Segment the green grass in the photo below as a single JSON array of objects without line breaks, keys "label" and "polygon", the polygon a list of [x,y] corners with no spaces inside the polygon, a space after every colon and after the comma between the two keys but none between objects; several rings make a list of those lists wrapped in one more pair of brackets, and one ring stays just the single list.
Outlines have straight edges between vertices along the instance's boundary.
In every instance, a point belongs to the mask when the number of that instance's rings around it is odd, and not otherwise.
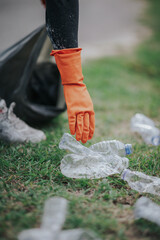
[{"label": "green grass", "polygon": [[[59,196],[64,197],[69,200],[69,209],[65,224],[63,229],[78,228],[88,228],[93,230],[103,239],[119,239],[123,240],[128,239],[160,239],[160,229],[154,224],[144,220],[135,221],[133,215],[133,206],[137,199],[142,195],[147,196],[155,202],[160,204],[160,198],[150,194],[141,194],[131,189],[126,182],[120,179],[119,175],[110,176],[105,179],[93,180],[89,180],[85,179],[79,180],[67,178],[61,174],[59,166],[65,152],[58,148],[59,141],[64,132],[68,132],[68,124],[66,112],[64,113],[43,129],[47,136],[47,140],[35,145],[30,144],[22,145],[7,145],[1,142],[0,150],[0,239],[16,239],[17,233],[24,229],[39,227],[40,225],[44,202],[47,199],[52,196]],[[160,18],[159,14],[160,10],[160,4],[159,0],[149,1],[150,7],[145,20],[149,26],[153,29],[154,33],[151,38],[139,46],[137,51],[130,58],[125,56],[110,58],[106,58],[88,63],[84,68],[85,81],[94,102],[96,117],[96,129],[94,137],[86,146],[99,141],[111,139],[116,139],[133,144],[134,152],[129,158],[129,169],[134,170],[141,171],[149,175],[160,177],[160,147],[146,146],[140,137],[130,132],[129,123],[132,116],[137,112],[142,112],[157,122],[160,118],[160,37],[159,28]]]}]

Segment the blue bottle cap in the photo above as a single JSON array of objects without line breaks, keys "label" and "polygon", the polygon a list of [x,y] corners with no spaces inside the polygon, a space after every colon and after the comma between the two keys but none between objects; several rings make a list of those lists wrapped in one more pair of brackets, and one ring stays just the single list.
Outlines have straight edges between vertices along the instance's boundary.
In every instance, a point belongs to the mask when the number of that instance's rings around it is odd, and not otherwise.
[{"label": "blue bottle cap", "polygon": [[126,155],[128,155],[132,153],[132,145],[130,144],[125,144],[125,151]]}]

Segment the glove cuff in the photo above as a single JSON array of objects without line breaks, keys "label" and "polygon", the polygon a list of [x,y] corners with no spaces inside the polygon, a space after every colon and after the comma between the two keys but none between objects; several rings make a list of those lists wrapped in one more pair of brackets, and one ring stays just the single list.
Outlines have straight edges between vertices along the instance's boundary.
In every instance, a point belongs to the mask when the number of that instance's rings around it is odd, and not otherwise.
[{"label": "glove cuff", "polygon": [[83,77],[81,63],[81,48],[68,48],[70,49],[52,50],[52,51],[50,54],[50,55],[55,57],[56,63],[60,73],[62,82],[63,85],[72,84],[81,84],[83,81]]}]

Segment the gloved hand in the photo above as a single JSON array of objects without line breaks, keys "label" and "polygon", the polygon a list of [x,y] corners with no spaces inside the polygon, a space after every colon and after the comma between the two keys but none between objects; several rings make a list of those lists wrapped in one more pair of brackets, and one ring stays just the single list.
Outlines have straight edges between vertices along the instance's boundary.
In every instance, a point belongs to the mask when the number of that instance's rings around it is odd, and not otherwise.
[{"label": "gloved hand", "polygon": [[75,48],[71,49],[53,50],[51,53],[52,57],[54,54],[57,65],[60,72],[62,83],[64,87],[64,94],[66,102],[67,108],[68,118],[70,131],[73,136],[76,132],[76,137],[77,141],[81,141],[85,143],[93,137],[95,126],[95,121],[93,105],[92,101],[84,83],[83,82],[83,77],[81,65],[81,48]]}]

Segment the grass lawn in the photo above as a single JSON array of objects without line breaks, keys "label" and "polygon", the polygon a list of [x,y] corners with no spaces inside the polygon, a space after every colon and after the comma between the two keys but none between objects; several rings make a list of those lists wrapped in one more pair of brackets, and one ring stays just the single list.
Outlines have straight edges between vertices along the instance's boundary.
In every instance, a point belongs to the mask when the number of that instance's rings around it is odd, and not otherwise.
[{"label": "grass lawn", "polygon": [[[61,174],[59,166],[61,160],[66,153],[58,148],[59,140],[65,132],[69,132],[68,125],[67,115],[65,112],[43,129],[47,136],[47,140],[35,145],[30,144],[22,145],[7,145],[3,143],[0,144],[0,239],[16,239],[17,233],[24,229],[39,227],[40,225],[44,202],[47,199],[52,196],[60,196],[69,200],[69,209],[65,224],[63,229],[80,228],[88,228],[96,232],[103,239],[132,239],[156,240],[160,239],[160,229],[154,224],[145,220],[139,220],[135,221],[133,215],[133,205],[140,196],[147,196],[156,203],[160,204],[160,197],[149,194],[141,194],[131,189],[126,182],[120,179],[119,175],[110,176],[105,179],[93,180],[82,179],[78,180],[67,178]],[[128,56],[105,58],[95,61],[91,61],[84,66],[85,81],[94,102],[96,118],[96,128],[94,138],[85,145],[87,146],[103,140],[116,139],[124,142],[133,144],[134,152],[129,158],[129,169],[134,170],[141,171],[149,175],[160,177],[160,147],[150,146],[145,145],[140,137],[130,132],[130,118],[137,112],[141,112],[156,121],[160,128],[159,120],[160,118],[160,31],[160,0],[152,1],[148,0],[149,6],[148,14],[146,12],[145,22],[150,26],[153,31],[153,36],[138,47],[137,51]]]}]

